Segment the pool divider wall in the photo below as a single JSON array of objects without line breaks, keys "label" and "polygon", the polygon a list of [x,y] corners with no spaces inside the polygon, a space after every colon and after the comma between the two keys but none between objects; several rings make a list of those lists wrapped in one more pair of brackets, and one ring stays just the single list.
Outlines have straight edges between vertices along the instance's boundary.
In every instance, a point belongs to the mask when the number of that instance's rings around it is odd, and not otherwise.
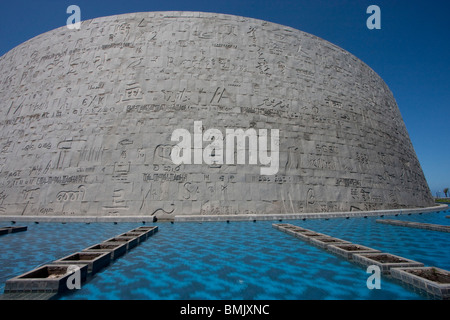
[{"label": "pool divider wall", "polygon": [[450,281],[450,275],[448,271],[439,268],[431,267],[422,267],[420,268],[393,268],[391,271],[391,275],[393,278],[403,282],[407,286],[413,288],[418,289],[423,292],[426,292],[432,296],[437,299],[441,299],[450,300],[450,283],[440,283],[431,280],[426,277],[428,276],[420,276],[413,273],[427,273],[433,277],[436,273],[443,277],[447,278],[447,282]]},{"label": "pool divider wall", "polygon": [[237,215],[178,215],[174,217],[175,222],[205,222],[228,221],[240,221],[269,220],[300,220],[304,219],[345,218],[368,217],[373,217],[394,216],[414,214],[433,213],[447,210],[449,207],[445,204],[438,204],[432,207],[422,208],[396,209],[384,210],[360,211],[336,212],[306,213],[257,214]]},{"label": "pool divider wall", "polygon": [[[342,257],[360,266],[367,267],[371,265],[377,265],[383,274],[399,282],[404,286],[409,288],[413,287],[426,294],[438,299],[446,300],[450,299],[450,272],[446,270],[433,267],[424,267],[423,263],[415,261],[387,253],[361,245],[318,233],[314,231],[297,226],[285,223],[271,225],[278,230],[296,237],[304,241]],[[409,273],[411,272],[431,269],[438,270],[442,277],[447,279],[447,283],[439,283],[417,275]]]},{"label": "pool divider wall", "polygon": [[1,227],[0,230],[0,235],[2,235],[7,234],[20,232],[27,231],[28,226],[13,226],[11,227]]},{"label": "pool divider wall", "polygon": [[348,243],[344,244],[333,244],[327,247],[328,250],[333,253],[341,256],[349,260],[353,260],[353,255],[359,253],[377,253],[381,252],[381,251],[364,246],[356,244],[351,243]]},{"label": "pool divider wall", "polygon": [[83,250],[83,251],[96,252],[108,252],[110,255],[111,260],[115,260],[123,255],[127,252],[127,243],[125,242],[122,243],[118,242],[116,243],[100,243],[92,246]]},{"label": "pool divider wall", "polygon": [[88,264],[88,274],[92,275],[96,273],[102,269],[110,264],[111,260],[111,256],[110,252],[99,252],[84,251],[80,252],[77,252],[57,260],[51,263],[60,264],[76,265],[83,264]]},{"label": "pool divider wall", "polygon": [[[74,253],[45,265],[41,266],[23,274],[7,280],[5,284],[4,294],[0,299],[21,299],[32,300],[41,298],[44,299],[51,299],[58,295],[70,291],[67,286],[67,280],[75,271],[69,267],[75,265],[79,268],[81,276],[80,283],[85,283],[89,278],[102,269],[108,266],[111,262],[127,253],[129,250],[142,243],[159,230],[157,226],[150,227],[138,227],[125,233],[126,237],[120,235],[89,247],[81,251]],[[46,292],[49,295],[41,295]]]},{"label": "pool divider wall", "polygon": [[360,253],[354,254],[352,258],[355,263],[365,267],[372,265],[378,266],[383,274],[390,275],[392,268],[403,267],[422,267],[425,265],[419,262],[388,253],[381,252],[377,253]]},{"label": "pool divider wall", "polygon": [[125,244],[126,248],[126,251],[128,251],[137,246],[139,242],[137,236],[134,237],[130,236],[117,236],[113,237],[104,241],[103,243],[108,244]]},{"label": "pool divider wall", "polygon": [[333,244],[350,244],[350,242],[340,239],[328,236],[324,237],[317,237],[311,238],[311,240],[310,242],[315,245],[322,248],[329,248],[327,247]]},{"label": "pool divider wall", "polygon": [[143,232],[127,232],[125,233],[120,235],[119,237],[133,237],[137,239],[137,242],[138,244],[145,241],[146,239],[146,234]]},{"label": "pool divider wall", "polygon": [[402,226],[420,229],[421,229],[444,232],[450,232],[450,226],[434,224],[424,223],[409,221],[396,220],[386,219],[379,219],[375,221],[378,223],[387,224],[398,226]]},{"label": "pool divider wall", "polygon": [[[69,269],[71,265],[63,264],[47,264],[6,281],[4,292],[5,294],[24,293],[53,293],[53,294],[65,292],[69,290],[66,283],[68,279],[72,274]],[[85,282],[87,277],[88,269],[88,264],[80,264],[79,266],[81,282]]]}]

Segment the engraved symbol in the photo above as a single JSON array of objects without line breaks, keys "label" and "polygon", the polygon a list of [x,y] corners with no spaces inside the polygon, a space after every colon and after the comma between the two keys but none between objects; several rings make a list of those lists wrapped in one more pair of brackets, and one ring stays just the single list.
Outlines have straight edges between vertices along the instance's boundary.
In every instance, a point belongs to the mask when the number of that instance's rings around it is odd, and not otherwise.
[{"label": "engraved symbol", "polygon": [[65,157],[67,152],[65,151],[60,151],[57,163],[56,164],[56,169],[62,169],[64,164]]},{"label": "engraved symbol", "polygon": [[[113,204],[110,206],[104,206],[103,209],[106,210],[128,210],[129,208],[125,203],[125,198],[124,200],[125,193],[123,189],[114,189],[113,192],[112,200]],[[110,211],[110,213],[117,213],[117,211]]]},{"label": "engraved symbol", "polygon": [[80,156],[79,160],[81,161],[94,162],[100,161],[102,158],[102,156],[104,151],[105,150],[101,147],[97,148],[85,148],[80,151]]},{"label": "engraved symbol", "polygon": [[[19,105],[15,110],[13,114],[15,114],[22,109],[22,105],[24,105],[22,103],[20,104]],[[9,114],[9,111],[8,112]]]},{"label": "engraved symbol", "polygon": [[[196,195],[194,194],[198,193],[198,186],[194,185],[190,182],[186,182],[184,185],[185,190],[187,191],[183,196],[185,200],[191,199],[191,195]],[[195,198],[194,200],[196,200]]]},{"label": "engraved symbol", "polygon": [[174,91],[170,91],[162,90],[163,94],[164,92],[164,97],[165,101],[169,102],[176,103],[186,102],[190,100],[190,99],[186,93],[186,89],[183,89],[183,90],[175,92]]},{"label": "engraved symbol", "polygon": [[[4,200],[6,199],[8,195],[3,191],[1,191],[0,194],[0,205],[3,205]],[[27,190],[30,191],[34,191],[32,190]],[[33,189],[36,190],[38,189]]]},{"label": "engraved symbol", "polygon": [[[150,216],[155,216],[157,212],[161,212],[165,214],[172,214],[175,210],[175,205],[174,203],[170,203],[169,205],[170,209],[164,206],[156,209],[151,209],[153,210]],[[147,202],[152,202],[147,200],[151,194],[155,198],[156,196],[156,192],[154,189],[152,193],[152,185],[150,182],[150,188],[142,199],[141,205],[139,209],[140,213],[146,204],[147,206]]]},{"label": "engraved symbol", "polygon": [[[74,143],[80,142],[82,143],[87,141],[88,140],[78,139],[65,139],[67,140],[60,141],[57,146],[58,149],[66,150],[68,149],[72,149]],[[75,147],[75,149],[77,145],[78,146],[76,143]]]},{"label": "engraved symbol", "polygon": [[217,88],[214,93],[212,98],[210,101],[211,104],[214,103],[218,104],[221,100],[221,99],[225,98],[229,98],[227,94],[226,95],[226,90],[225,88],[217,87]]},{"label": "engraved symbol", "polygon": [[131,162],[125,163],[120,163],[116,162],[114,165],[114,173],[120,175],[127,174],[130,172],[130,168]]},{"label": "engraved symbol", "polygon": [[101,56],[96,56],[94,59],[93,63],[97,70],[103,70],[105,63],[111,59],[107,59],[107,56],[105,52],[104,56],[104,60]]},{"label": "engraved symbol", "polygon": [[230,35],[237,36],[237,33],[235,31],[236,26],[232,25],[223,25],[222,28],[223,30],[224,28],[223,33],[226,35]]},{"label": "engraved symbol", "polygon": [[161,211],[166,214],[171,214],[173,213],[175,209],[175,206],[172,202],[170,205],[172,209],[173,210],[166,210],[162,208],[159,208],[154,211],[152,211],[154,212],[150,215],[153,216],[159,211]]},{"label": "engraved symbol", "polygon": [[144,206],[145,202],[147,198],[150,194],[152,190],[151,188],[152,184],[150,182],[150,187],[148,191],[143,198],[141,204],[139,211],[141,211]]},{"label": "engraved symbol", "polygon": [[142,98],[143,100],[142,90],[139,84],[137,83],[131,83],[133,84],[128,84],[126,89],[125,90],[125,95],[122,95],[121,101],[141,100]]},{"label": "engraved symbol", "polygon": [[282,200],[283,205],[286,213],[290,212],[289,211],[287,208],[286,204],[290,205],[290,206],[292,213],[295,213],[295,211],[292,199],[289,191],[288,190],[287,194],[289,201],[288,203],[288,201],[284,199],[284,195],[283,193],[281,194]]},{"label": "engraved symbol", "polygon": [[143,18],[138,25],[138,27],[146,27],[147,25],[147,23],[144,18]]},{"label": "engraved symbol", "polygon": [[86,188],[82,185],[80,185],[77,191],[61,191],[58,193],[56,197],[58,202],[77,201],[83,201],[84,199]]},{"label": "engraved symbol", "polygon": [[213,35],[211,32],[198,31],[194,31],[194,35],[197,36],[202,39],[212,39]]},{"label": "engraved symbol", "polygon": [[299,169],[300,165],[300,156],[298,153],[298,148],[294,146],[290,146],[292,147],[288,147],[288,155],[285,167],[285,170],[292,169]]},{"label": "engraved symbol", "polygon": [[119,141],[118,145],[119,143],[122,147],[124,146],[133,144],[133,141],[128,139],[124,139],[120,141]]},{"label": "engraved symbol", "polygon": [[122,35],[124,35],[124,37],[123,41],[126,41],[128,38],[130,32],[131,26],[129,23],[122,23],[116,27],[116,33],[118,33]]},{"label": "engraved symbol", "polygon": [[256,32],[257,28],[255,27],[249,27],[249,31],[246,33],[254,40],[252,41],[256,41]]},{"label": "engraved symbol", "polygon": [[315,194],[313,189],[309,189],[307,193],[307,206],[309,205],[313,205],[315,202]]},{"label": "engraved symbol", "polygon": [[[135,68],[139,66],[142,62],[143,60],[142,56],[141,58],[130,58],[132,59],[136,59],[128,65],[127,69],[131,68]],[[143,67],[142,65],[141,67]]]},{"label": "engraved symbol", "polygon": [[153,162],[155,164],[160,164],[168,162],[169,163],[173,163],[171,158],[171,154],[173,147],[172,145],[162,144],[161,144],[157,146],[156,147],[154,151]]}]

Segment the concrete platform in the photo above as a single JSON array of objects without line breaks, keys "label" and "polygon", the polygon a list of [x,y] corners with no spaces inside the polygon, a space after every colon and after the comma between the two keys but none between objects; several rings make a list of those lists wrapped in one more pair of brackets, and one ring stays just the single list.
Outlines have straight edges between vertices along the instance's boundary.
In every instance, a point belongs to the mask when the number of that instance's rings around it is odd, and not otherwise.
[{"label": "concrete platform", "polygon": [[111,260],[111,256],[109,252],[95,252],[81,251],[70,255],[54,261],[53,264],[64,264],[81,265],[88,264],[88,274],[92,275],[96,273],[103,268],[110,264]]},{"label": "concrete platform", "polygon": [[[17,276],[6,281],[4,290],[5,294],[16,293],[61,293],[67,291],[67,279],[74,273],[69,270],[69,266],[76,263],[65,264],[61,263],[55,263],[42,266],[18,276]],[[86,264],[77,263],[77,265],[80,269],[81,282],[85,282],[88,270],[88,265]]]},{"label": "concrete platform", "polygon": [[392,268],[407,267],[422,267],[425,265],[419,262],[391,254],[382,252],[380,253],[366,253],[354,254],[352,257],[354,262],[365,267],[372,265],[378,266],[383,274],[389,275]]},{"label": "concrete platform", "polygon": [[145,232],[133,231],[129,231],[125,233],[119,235],[119,237],[132,237],[137,238],[139,244],[143,242],[147,239],[147,236]]},{"label": "concrete platform", "polygon": [[450,299],[450,272],[432,267],[431,269],[440,274],[440,278],[443,283],[437,283],[429,279],[420,278],[419,275],[411,273],[430,269],[422,263],[380,251],[375,249],[336,238],[326,235],[322,237],[317,235],[314,231],[289,224],[283,223],[278,224],[272,224],[273,228],[286,233],[297,237],[332,253],[340,256],[361,266],[367,267],[371,265],[379,266],[382,273],[398,280],[405,285],[409,285],[421,289],[428,294],[438,299]]},{"label": "concrete platform", "polygon": [[7,227],[1,227],[0,230],[0,235],[2,235],[14,233],[20,232],[27,231],[28,226],[9,226]]},{"label": "concrete platform", "polygon": [[117,236],[60,259],[56,260],[49,264],[35,269],[6,281],[4,294],[0,296],[0,300],[48,300],[56,298],[57,295],[69,290],[67,286],[67,280],[74,272],[67,272],[70,266],[75,265],[79,267],[81,272],[81,282],[85,282],[88,278],[103,268],[108,266],[110,262],[126,253],[130,249],[138,245],[140,236],[145,240],[159,230],[157,226],[148,226],[136,228],[125,233],[131,236]]},{"label": "concrete platform", "polygon": [[324,237],[314,237],[309,239],[310,243],[314,245],[324,249],[328,249],[329,246],[337,244],[352,244],[348,241],[346,241],[341,239],[328,236]]},{"label": "concrete platform", "polygon": [[298,238],[307,242],[312,242],[312,238],[313,239],[318,237],[319,238],[327,237],[327,235],[325,234],[315,232],[311,231],[307,231],[305,232],[294,232],[294,237]]},{"label": "concrete platform", "polygon": [[395,279],[402,281],[406,285],[423,291],[437,299],[450,300],[450,273],[449,271],[433,267],[411,268],[397,268],[391,269],[391,276]]},{"label": "concrete platform", "polygon": [[450,232],[450,226],[425,223],[416,222],[410,221],[395,220],[387,219],[379,219],[375,221],[378,223],[387,224],[391,225],[408,227],[413,228],[430,230],[435,231],[446,232]]},{"label": "concrete platform", "polygon": [[158,231],[158,227],[155,226],[151,227],[146,227],[142,226],[144,227],[139,227],[135,229],[128,231],[131,233],[139,233],[143,235],[143,240],[141,241],[145,241],[146,240]]},{"label": "concrete platform", "polygon": [[439,204],[434,206],[423,208],[394,209],[388,210],[355,211],[339,212],[304,213],[278,214],[258,214],[236,215],[178,215],[174,217],[174,222],[187,222],[191,221],[200,222],[229,221],[242,221],[265,220],[296,220],[319,219],[347,218],[366,217],[372,217],[395,216],[413,214],[419,214],[436,212],[446,210],[448,209],[448,205],[444,204]]},{"label": "concrete platform", "polygon": [[127,244],[126,242],[120,243],[100,243],[87,248],[81,251],[86,252],[109,252],[111,257],[111,260],[114,260],[125,254],[127,251]]},{"label": "concrete platform", "polygon": [[134,236],[126,236],[128,237],[122,236],[117,236],[113,237],[102,242],[105,243],[125,243],[126,245],[127,251],[128,251],[135,247],[139,244],[139,240],[138,237]]},{"label": "concrete platform", "polygon": [[356,244],[350,243],[346,243],[348,244],[333,244],[328,246],[327,249],[331,252],[350,260],[354,259],[352,258],[354,254],[363,253],[380,253],[381,251],[364,246]]}]

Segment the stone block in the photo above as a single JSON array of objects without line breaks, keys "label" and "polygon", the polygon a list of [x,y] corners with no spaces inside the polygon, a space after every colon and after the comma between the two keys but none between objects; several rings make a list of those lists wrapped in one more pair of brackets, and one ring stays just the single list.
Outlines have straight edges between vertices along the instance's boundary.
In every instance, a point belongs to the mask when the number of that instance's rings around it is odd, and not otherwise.
[{"label": "stone block", "polygon": [[352,258],[354,262],[358,264],[366,267],[370,265],[374,265],[378,266],[383,274],[390,274],[391,268],[412,267],[423,267],[424,265],[423,263],[415,261],[398,256],[392,254],[380,252],[381,253],[367,253],[353,254]]},{"label": "stone block", "polygon": [[378,253],[381,251],[360,245],[351,243],[346,243],[348,244],[333,244],[328,246],[327,249],[331,252],[341,256],[351,261],[354,254],[363,253]]},{"label": "stone block", "polygon": [[309,240],[310,243],[324,249],[327,249],[329,246],[337,244],[349,244],[350,242],[337,238],[332,237],[328,236],[323,236],[325,237],[310,237]]},{"label": "stone block", "polygon": [[[67,279],[74,273],[69,270],[70,265],[64,264],[50,264],[42,266],[6,281],[4,290],[5,294],[10,293],[15,293],[24,292],[33,293],[46,292],[61,293],[69,290],[67,286]],[[80,282],[85,282],[88,271],[88,264],[77,264],[80,272]]]},{"label": "stone block", "polygon": [[101,269],[109,265],[111,261],[111,256],[110,252],[98,252],[80,251],[82,252],[77,252],[57,260],[52,263],[57,264],[61,264],[82,265],[86,264],[88,267],[88,274],[95,274]]},{"label": "stone block", "polygon": [[20,232],[27,231],[27,226],[11,226],[9,227],[1,227],[0,230],[0,235],[2,235],[7,234]]},{"label": "stone block", "polygon": [[117,237],[113,237],[102,242],[105,243],[125,243],[126,245],[127,251],[137,246],[139,242],[139,239],[135,236],[115,236]]},{"label": "stone block", "polygon": [[399,280],[409,287],[412,287],[420,290],[438,299],[449,300],[450,298],[450,273],[449,271],[434,267],[409,267],[407,268],[395,268],[391,269],[391,276],[395,279]]},{"label": "stone block", "polygon": [[111,257],[111,260],[114,260],[123,255],[127,252],[127,243],[125,242],[119,242],[115,243],[99,243],[82,250],[84,252],[109,252]]}]

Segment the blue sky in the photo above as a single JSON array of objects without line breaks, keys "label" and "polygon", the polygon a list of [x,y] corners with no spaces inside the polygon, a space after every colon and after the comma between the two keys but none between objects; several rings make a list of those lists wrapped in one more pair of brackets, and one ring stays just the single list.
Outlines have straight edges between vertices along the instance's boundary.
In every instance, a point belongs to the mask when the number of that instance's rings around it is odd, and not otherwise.
[{"label": "blue sky", "polygon": [[[289,26],[313,34],[329,41],[343,48],[356,56],[367,64],[381,76],[394,94],[431,191],[435,197],[436,192],[450,186],[450,150],[449,146],[450,134],[448,118],[450,103],[450,1],[446,0],[282,0],[275,1],[261,0],[119,0],[35,0],[31,1],[19,0],[10,1],[0,0],[0,56],[25,41],[40,34],[64,25],[68,17],[66,10],[69,5],[74,4],[80,6],[82,20],[111,15],[134,12],[153,11],[199,11],[231,14],[261,19]],[[381,30],[369,30],[366,26],[366,21],[369,16],[366,12],[367,7],[373,4],[381,8]]]}]

